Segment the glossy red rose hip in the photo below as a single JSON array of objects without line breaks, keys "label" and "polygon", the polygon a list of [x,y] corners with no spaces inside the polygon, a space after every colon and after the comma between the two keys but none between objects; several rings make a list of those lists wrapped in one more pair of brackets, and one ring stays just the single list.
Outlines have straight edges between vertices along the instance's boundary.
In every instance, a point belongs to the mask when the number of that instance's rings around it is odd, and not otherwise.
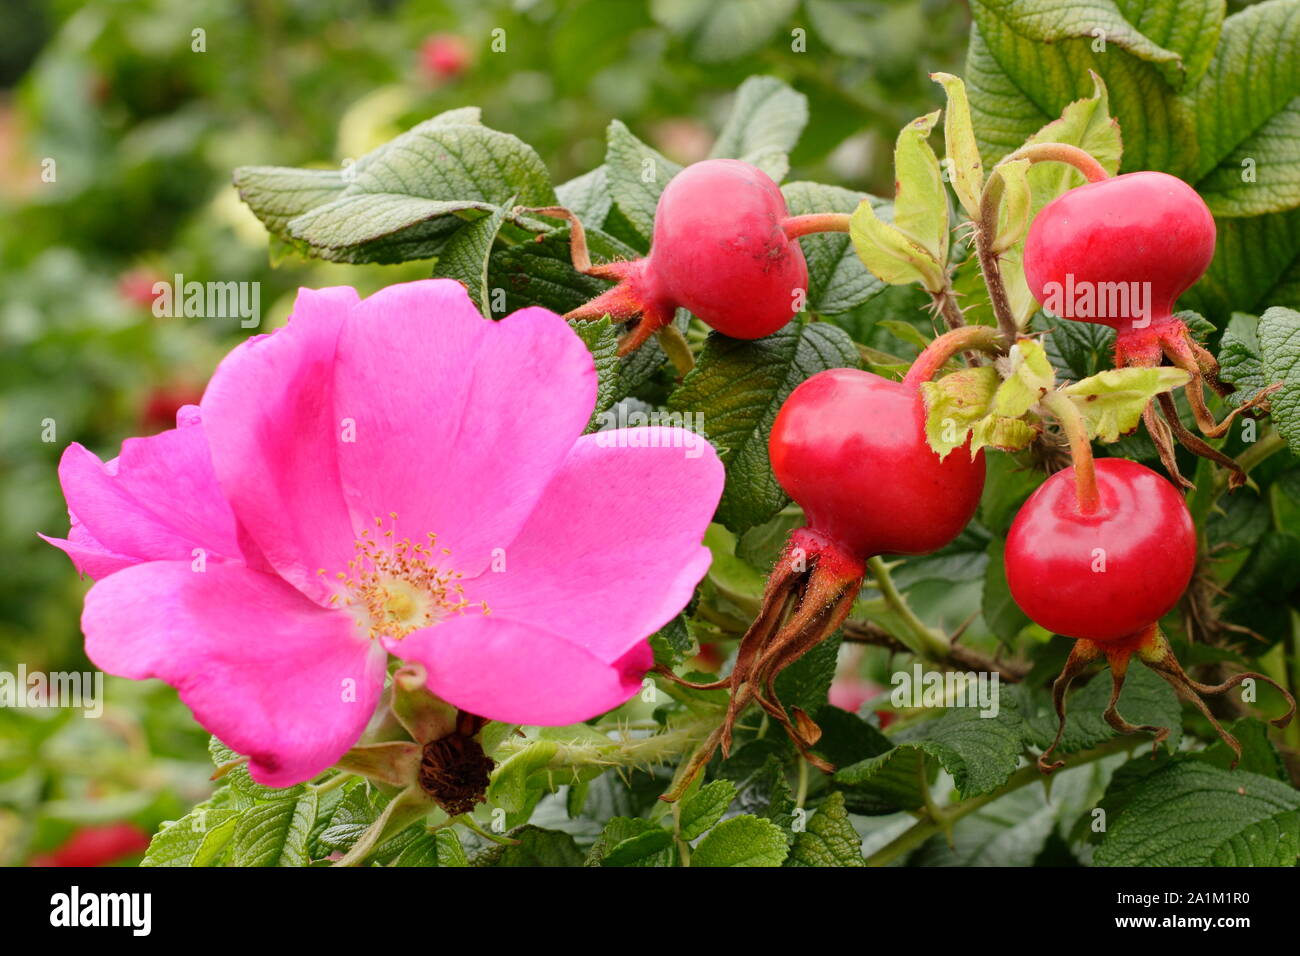
[{"label": "glossy red rose hip", "polygon": [[718,331],[735,338],[751,339],[769,335],[788,323],[797,311],[796,295],[808,289],[807,263],[798,242],[787,237],[781,223],[789,215],[786,201],[776,183],[763,170],[738,160],[718,159],[690,165],[670,181],[658,203],[651,256],[653,274],[661,296],[687,309]]},{"label": "glossy red rose hip", "polygon": [[652,246],[646,258],[582,267],[589,275],[618,280],[616,286],[568,314],[569,318],[598,319],[607,314],[616,320],[638,320],[619,347],[623,354],[635,348],[673,319],[677,307],[685,308],[719,332],[735,338],[756,339],[782,328],[800,310],[808,285],[808,267],[798,241],[787,236],[782,224],[789,216],[786,201],[777,184],[759,168],[739,160],[713,159],[690,165],[670,180],[657,202]]},{"label": "glossy red rose hip", "polygon": [[925,408],[917,388],[860,370],[835,368],[815,375],[795,389],[779,413],[768,441],[772,466],[779,483],[805,511],[808,526],[830,537],[861,558],[882,554],[923,554],[945,547],[965,526],[978,506],[986,474],[982,450],[972,459],[966,449],[958,449],[941,460],[928,444],[924,435]]},{"label": "glossy red rose hip", "polygon": [[1035,623],[1057,634],[1103,643],[1120,642],[1152,626],[1179,601],[1190,580],[1196,559],[1196,538],[1192,519],[1183,498],[1170,482],[1144,466],[1126,459],[1106,458],[1094,462],[1101,506],[1093,513],[1084,515],[1079,509],[1073,467],[1055,473],[1031,495],[1019,511],[1008,536],[1005,553],[1007,579],[1014,601]]},{"label": "glossy red rose hip", "polygon": [[1102,180],[1067,191],[1044,207],[1034,219],[1025,242],[1024,266],[1029,288],[1041,304],[1060,317],[1113,326],[1124,336],[1131,329],[1162,327],[1171,321],[1175,301],[1203,274],[1214,256],[1216,230],[1211,212],[1195,190],[1180,179],[1160,172],[1140,171]]}]

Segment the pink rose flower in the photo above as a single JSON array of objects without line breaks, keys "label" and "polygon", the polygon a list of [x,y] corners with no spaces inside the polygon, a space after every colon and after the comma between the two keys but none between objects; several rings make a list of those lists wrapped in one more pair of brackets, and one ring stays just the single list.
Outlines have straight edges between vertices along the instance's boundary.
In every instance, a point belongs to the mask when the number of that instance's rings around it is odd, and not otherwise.
[{"label": "pink rose flower", "polygon": [[181,409],[176,430],[124,442],[120,457],[105,463],[77,444],[68,447],[58,470],[72,521],[67,540],[52,539],[95,584],[86,597],[82,623],[88,656],[103,670],[132,679],[160,678],[175,686],[202,725],[249,760],[254,780],[275,787],[308,780],[333,764],[360,738],[380,698],[389,654],[425,665],[430,690],[462,709],[493,720],[552,726],[588,719],[628,700],[653,660],[646,638],[682,610],[711,560],[700,542],[722,491],[723,468],[707,442],[676,429],[636,430],[633,437],[582,435],[594,408],[597,376],[588,350],[558,314],[530,307],[497,322],[482,318],[458,282],[430,280],[392,286],[362,301],[350,287],[300,292],[288,327],[245,341],[220,363],[199,405]]}]

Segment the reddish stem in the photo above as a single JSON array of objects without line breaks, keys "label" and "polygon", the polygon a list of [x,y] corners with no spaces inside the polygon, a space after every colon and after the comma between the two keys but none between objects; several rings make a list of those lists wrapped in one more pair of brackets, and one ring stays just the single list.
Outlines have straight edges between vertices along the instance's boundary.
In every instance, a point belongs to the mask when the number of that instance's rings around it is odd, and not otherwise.
[{"label": "reddish stem", "polygon": [[845,233],[849,232],[850,215],[842,213],[814,213],[788,217],[781,221],[781,226],[788,238],[793,239],[810,234],[832,232]]},{"label": "reddish stem", "polygon": [[1002,353],[1002,340],[998,330],[988,326],[970,325],[951,330],[932,340],[912,364],[903,381],[907,385],[916,388],[923,382],[928,381],[956,354],[967,350],[983,351],[994,355]]}]

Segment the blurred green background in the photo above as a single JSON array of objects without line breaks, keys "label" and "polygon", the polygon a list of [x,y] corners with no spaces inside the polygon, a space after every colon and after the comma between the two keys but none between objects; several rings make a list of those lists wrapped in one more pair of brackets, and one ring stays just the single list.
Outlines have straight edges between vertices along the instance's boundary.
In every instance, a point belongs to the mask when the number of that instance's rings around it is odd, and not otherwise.
[{"label": "blurred green background", "polygon": [[[892,139],[903,123],[942,104],[929,70],[961,70],[970,18],[964,4],[945,0],[417,0],[6,0],[0,8],[0,542],[0,670],[61,671],[87,669],[78,623],[86,583],[36,532],[63,535],[68,523],[55,473],[61,450],[74,440],[109,459],[124,438],[171,427],[177,405],[196,400],[219,357],[247,333],[235,319],[155,318],[150,307],[155,280],[260,281],[263,330],[284,320],[296,287],[349,283],[363,291],[428,274],[427,264],[357,267],[270,259],[265,232],[229,186],[231,170],[240,163],[334,166],[361,154],[422,119],[458,105],[480,105],[487,125],[513,133],[537,148],[558,184],[602,162],[606,124],[616,116],[663,153],[682,164],[705,157],[736,85],[756,72],[780,76],[808,97],[812,122],[792,157],[792,176],[889,194]],[[98,848],[66,841],[85,826],[127,820],[146,835],[208,793],[207,737],[168,687],[109,679],[104,717],[95,721],[68,710],[0,710],[0,865],[81,856],[85,862],[131,851],[120,831]]]}]

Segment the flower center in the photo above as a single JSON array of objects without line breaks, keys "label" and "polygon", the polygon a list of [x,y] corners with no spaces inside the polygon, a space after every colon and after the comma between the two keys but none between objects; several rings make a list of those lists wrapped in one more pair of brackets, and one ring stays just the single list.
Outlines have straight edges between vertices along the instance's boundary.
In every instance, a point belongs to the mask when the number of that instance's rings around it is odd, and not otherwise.
[{"label": "flower center", "polygon": [[375,530],[364,529],[355,543],[357,555],[348,564],[348,571],[336,573],[340,588],[329,603],[347,607],[353,614],[359,626],[373,638],[388,637],[400,639],[417,630],[437,624],[453,614],[463,614],[468,607],[479,607],[484,614],[491,613],[485,601],[474,605],[465,597],[460,573],[439,566],[450,554],[450,549],[437,546],[435,533],[427,533],[425,542],[396,537],[397,513],[390,513],[388,529],[383,518],[375,518]]}]

